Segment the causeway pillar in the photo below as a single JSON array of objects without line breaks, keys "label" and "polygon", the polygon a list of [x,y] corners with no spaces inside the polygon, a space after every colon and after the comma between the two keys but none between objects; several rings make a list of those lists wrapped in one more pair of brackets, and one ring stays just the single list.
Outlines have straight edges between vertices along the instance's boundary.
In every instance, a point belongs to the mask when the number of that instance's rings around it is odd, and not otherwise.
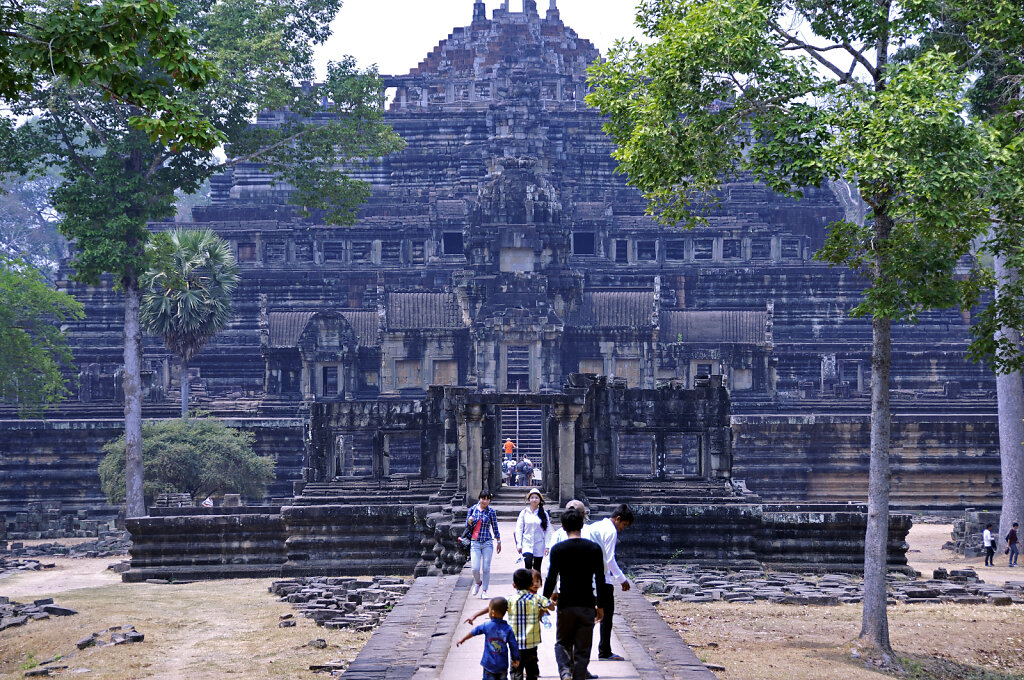
[{"label": "causeway pillar", "polygon": [[467,503],[475,502],[483,486],[483,469],[482,432],[485,409],[482,404],[466,404],[467,445],[466,471],[467,479]]},{"label": "causeway pillar", "polygon": [[556,407],[555,412],[559,422],[558,469],[559,474],[558,491],[559,506],[563,506],[567,501],[576,497],[576,442],[575,429],[576,421],[581,411],[581,406],[564,404]]}]

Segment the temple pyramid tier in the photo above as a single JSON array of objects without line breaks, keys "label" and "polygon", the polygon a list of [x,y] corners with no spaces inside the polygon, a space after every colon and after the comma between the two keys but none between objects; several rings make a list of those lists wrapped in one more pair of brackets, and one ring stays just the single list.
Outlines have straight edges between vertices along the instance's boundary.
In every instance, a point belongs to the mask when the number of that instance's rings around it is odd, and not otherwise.
[{"label": "temple pyramid tier", "polygon": [[[631,493],[690,498],[672,480],[717,480],[712,497],[744,498],[738,479],[765,501],[842,502],[867,498],[871,320],[849,316],[865,285],[853,272],[814,261],[829,225],[854,209],[839,186],[808,187],[801,201],[779,196],[747,176],[725,183],[705,225],[693,230],[662,226],[646,214],[646,202],[617,170],[600,114],[586,106],[587,66],[602,57],[596,47],[564,24],[556,4],[525,0],[522,11],[465,3],[467,26],[456,28],[407,74],[384,76],[387,121],[408,143],[403,151],[352,170],[373,188],[353,227],[331,226],[288,205],[288,189],[251,163],[213,178],[210,204],[192,209],[194,225],[213,229],[231,243],[243,270],[233,322],[190,363],[187,377],[157,338],[145,339],[147,416],[173,416],[180,380],[191,380],[194,405],[256,431],[258,447],[280,460],[272,497],[289,498],[305,481],[329,496],[360,479],[433,491],[426,478],[465,494],[470,473],[478,483],[500,481],[499,443],[522,436],[550,468],[563,427],[574,428],[578,467],[540,481],[554,494],[571,474],[573,490],[611,501]],[[947,509],[998,504],[1000,490],[994,378],[986,368],[967,361],[970,311],[922,312],[919,324],[893,327],[893,500],[896,507]],[[120,411],[121,303],[114,289],[62,283],[86,305],[86,319],[68,325],[78,372],[74,398],[50,418],[74,424],[63,431],[37,421],[6,424],[5,465],[49,471],[39,486],[0,474],[0,511],[13,512],[28,500],[53,498],[75,508],[101,504],[95,470],[100,445],[115,431]],[[557,413],[573,374],[596,376],[606,405],[582,402],[575,421]],[[467,423],[479,416],[482,471],[465,470]],[[56,474],[61,444],[75,437],[77,474]],[[723,388],[713,419],[695,393]],[[724,469],[712,470],[712,443],[730,455]],[[258,122],[272,126],[285,114],[268,112]],[[585,432],[605,432],[607,441],[586,442]],[[654,398],[661,389],[676,391],[677,399]]]}]

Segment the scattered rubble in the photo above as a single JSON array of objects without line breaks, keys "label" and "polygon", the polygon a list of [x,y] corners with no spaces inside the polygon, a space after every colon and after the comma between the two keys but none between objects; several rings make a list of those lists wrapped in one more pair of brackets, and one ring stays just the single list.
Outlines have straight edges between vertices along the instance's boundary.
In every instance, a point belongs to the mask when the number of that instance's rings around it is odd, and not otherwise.
[{"label": "scattered rubble", "polygon": [[[395,577],[374,577],[370,579],[360,579],[349,577],[312,577],[274,581],[268,590],[282,601],[291,603],[307,618],[313,619],[318,625],[330,629],[353,629],[365,632],[376,628],[387,614],[411,587],[410,579]],[[295,625],[295,620],[286,614],[279,623],[279,627],[290,627]]]},{"label": "scattered rubble", "polygon": [[143,633],[138,632],[133,625],[123,625],[109,628],[91,635],[78,641],[76,645],[79,650],[83,650],[90,647],[104,647],[143,642],[145,637]]},{"label": "scattered rubble", "polygon": [[[815,575],[757,570],[724,571],[677,565],[639,565],[633,570],[635,583],[645,594],[664,601],[678,601],[699,603],[716,601],[743,602],[768,601],[774,603],[830,606],[862,602],[862,578],[847,574],[827,574]],[[973,569],[947,571],[939,568],[928,580],[897,574],[889,574],[889,600],[891,604],[945,603],[1005,605],[1024,605],[1024,581],[1011,581],[1002,586],[985,584]]]},{"label": "scattered rubble", "polygon": [[29,501],[25,512],[13,513],[13,521],[6,522],[7,534],[8,539],[36,540],[74,537],[78,538],[97,537],[110,530],[111,522],[106,519],[90,519],[88,509],[65,510],[60,501]]},{"label": "scattered rubble", "polygon": [[0,631],[23,625],[32,620],[43,620],[55,616],[69,616],[76,615],[78,611],[56,605],[52,598],[38,599],[29,604],[24,604],[13,601],[6,597],[0,597]]},{"label": "scattered rubble", "polygon": [[21,558],[56,557],[83,558],[102,558],[126,555],[132,544],[130,534],[125,531],[105,531],[98,536],[96,540],[70,545],[58,542],[33,545],[26,545],[22,542],[12,542],[8,544],[6,550],[0,550],[0,557]]}]

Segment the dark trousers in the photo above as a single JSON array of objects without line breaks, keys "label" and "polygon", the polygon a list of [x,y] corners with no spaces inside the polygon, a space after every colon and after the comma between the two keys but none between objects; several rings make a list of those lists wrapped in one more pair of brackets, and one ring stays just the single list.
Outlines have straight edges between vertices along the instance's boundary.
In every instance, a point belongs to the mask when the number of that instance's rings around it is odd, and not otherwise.
[{"label": "dark trousers", "polygon": [[541,567],[543,556],[536,556],[529,552],[523,553],[524,563],[524,567],[528,570],[534,570],[541,571]]},{"label": "dark trousers", "polygon": [[585,680],[591,652],[596,613],[593,607],[564,607],[557,610],[556,642],[554,647],[555,657],[561,678],[570,677],[574,680]]},{"label": "dark trousers", "polygon": [[985,549],[985,566],[994,566],[994,556],[995,550],[993,546],[986,546]]},{"label": "dark trousers", "polygon": [[598,593],[598,604],[603,610],[603,617],[600,623],[600,633],[598,649],[598,657],[610,657],[613,653],[611,647],[612,619],[614,612],[614,585],[610,584],[606,584]]},{"label": "dark trousers", "polygon": [[523,680],[525,672],[525,680],[538,680],[539,676],[538,651],[537,646],[529,649],[520,649],[520,662],[519,666],[511,669],[511,680]]}]

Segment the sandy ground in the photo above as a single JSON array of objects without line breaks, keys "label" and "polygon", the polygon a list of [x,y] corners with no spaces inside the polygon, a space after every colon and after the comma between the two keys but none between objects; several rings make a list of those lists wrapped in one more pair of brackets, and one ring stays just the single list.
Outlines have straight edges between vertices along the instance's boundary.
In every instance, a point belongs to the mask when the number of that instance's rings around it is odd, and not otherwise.
[{"label": "sandy ground", "polygon": [[[63,664],[84,677],[114,680],[142,678],[203,680],[244,674],[245,678],[314,678],[309,665],[354,658],[369,634],[319,629],[310,620],[299,618],[296,628],[278,628],[279,617],[294,610],[267,593],[268,580],[240,580],[179,585],[125,584],[105,567],[119,559],[45,559],[57,566],[51,570],[22,573],[0,579],[0,594],[21,601],[54,596],[57,603],[80,611],[77,616],[51,619],[0,632],[0,678],[22,678],[25,669],[42,660],[61,655]],[[664,603],[659,610],[705,662],[726,668],[716,673],[725,680],[878,680],[883,676],[851,657],[851,644],[860,629],[860,606],[820,607],[724,603],[702,604]],[[890,608],[890,627],[894,646],[907,663],[909,680],[1024,680],[1024,606],[901,605]],[[952,530],[950,525],[922,525],[912,528],[910,563],[929,578],[933,569],[975,567],[985,581],[1024,580],[1024,569],[984,568],[982,558],[965,560],[940,549]],[[113,625],[132,624],[147,637],[142,644],[76,651],[75,641]],[[323,651],[306,645],[318,637],[329,643]]]},{"label": "sandy ground", "polygon": [[966,559],[947,550],[942,550],[941,546],[951,539],[952,525],[921,524],[913,526],[908,537],[909,548],[908,559],[912,567],[919,571],[926,578],[931,578],[934,570],[938,568],[955,569],[974,568],[986,583],[1002,584],[1008,581],[1024,581],[1024,566],[1008,568],[1008,557],[999,551],[995,559],[996,567],[984,567],[984,557]]},{"label": "sandy ground", "polygon": [[[114,574],[102,571],[110,560],[59,560],[55,570],[22,574],[0,580],[0,594],[22,601],[54,595],[56,603],[78,610],[79,615],[33,622],[0,633],[0,678],[22,678],[25,670],[42,660],[61,655],[60,665],[70,666],[64,673],[105,680],[126,680],[130,678],[155,678],[161,680],[224,678],[234,676],[250,678],[314,678],[309,665],[354,658],[370,634],[326,630],[301,617],[294,628],[278,628],[280,616],[295,611],[267,592],[270,580],[236,580],[177,585],[124,584]],[[146,636],[144,643],[78,651],[74,642],[110,626],[131,624]],[[329,646],[322,650],[308,646],[308,641],[323,638]]]},{"label": "sandy ground", "polygon": [[[857,604],[832,607],[729,603],[691,604],[672,602],[658,605],[659,611],[705,662],[726,668],[715,673],[725,680],[879,680],[885,676],[851,656],[854,641],[859,632],[862,610]],[[1024,606],[1007,607],[952,605],[898,605],[889,608],[890,633],[896,653],[903,658],[910,680],[1024,680]],[[929,579],[933,569],[975,567],[984,581],[992,583],[1024,579],[1024,569],[984,568],[982,558],[966,560],[940,548],[949,539],[952,525],[920,525],[913,528],[909,537],[911,565]]]}]

